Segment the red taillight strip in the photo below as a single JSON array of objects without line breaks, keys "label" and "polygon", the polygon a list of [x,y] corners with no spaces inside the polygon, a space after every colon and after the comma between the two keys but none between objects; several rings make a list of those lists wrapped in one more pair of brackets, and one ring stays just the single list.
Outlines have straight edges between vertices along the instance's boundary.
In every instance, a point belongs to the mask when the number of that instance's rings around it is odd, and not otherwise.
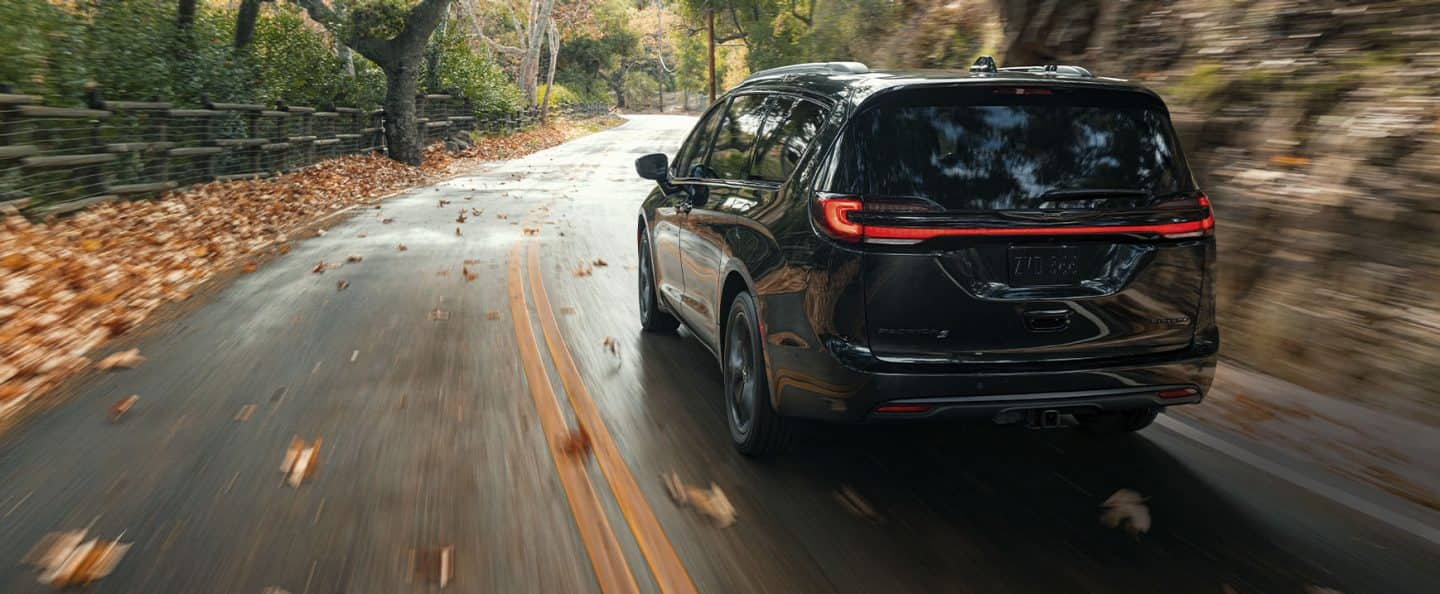
[{"label": "red taillight strip", "polygon": [[827,198],[820,201],[826,230],[831,236],[845,241],[886,240],[920,241],[940,237],[986,236],[991,237],[1018,236],[1063,236],[1129,234],[1153,234],[1173,239],[1205,236],[1214,229],[1214,219],[1208,198],[1201,194],[1197,201],[1208,211],[1203,219],[1186,222],[1137,225],[1016,227],[984,227],[962,228],[936,227],[905,227],[864,225],[850,221],[849,214],[863,209],[861,200],[850,198]]}]

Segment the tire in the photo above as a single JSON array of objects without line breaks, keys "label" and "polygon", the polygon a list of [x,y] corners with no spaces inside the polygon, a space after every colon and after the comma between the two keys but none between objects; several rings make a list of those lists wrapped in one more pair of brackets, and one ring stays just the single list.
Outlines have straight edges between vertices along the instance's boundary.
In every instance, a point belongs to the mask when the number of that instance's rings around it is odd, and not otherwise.
[{"label": "tire", "polygon": [[1158,417],[1159,408],[1149,408],[1101,414],[1086,420],[1079,426],[1087,432],[1096,435],[1112,435],[1136,432],[1148,427]]},{"label": "tire", "polygon": [[655,277],[647,231],[642,229],[639,235],[638,244],[639,258],[638,279],[640,322],[644,331],[655,333],[673,333],[680,323],[675,317],[661,309],[655,281]]},{"label": "tire", "polygon": [[745,456],[758,457],[782,453],[790,446],[793,434],[792,422],[778,415],[771,406],[768,388],[768,380],[758,324],[757,308],[753,297],[746,292],[736,296],[727,316],[722,362],[724,382],[726,416],[735,449]]}]

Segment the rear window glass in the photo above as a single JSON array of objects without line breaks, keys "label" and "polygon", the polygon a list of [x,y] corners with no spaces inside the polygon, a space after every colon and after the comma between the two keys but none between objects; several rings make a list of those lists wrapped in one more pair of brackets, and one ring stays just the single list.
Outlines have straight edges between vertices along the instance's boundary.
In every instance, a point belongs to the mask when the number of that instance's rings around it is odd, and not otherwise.
[{"label": "rear window glass", "polygon": [[1005,96],[986,88],[944,96],[934,93],[883,103],[856,116],[849,126],[837,158],[833,190],[867,195],[923,198],[949,210],[993,210],[1035,207],[1044,193],[1063,190],[1138,189],[1160,195],[1185,190],[1188,184],[1165,112],[1153,99],[1133,93],[1056,93],[1051,96]]}]

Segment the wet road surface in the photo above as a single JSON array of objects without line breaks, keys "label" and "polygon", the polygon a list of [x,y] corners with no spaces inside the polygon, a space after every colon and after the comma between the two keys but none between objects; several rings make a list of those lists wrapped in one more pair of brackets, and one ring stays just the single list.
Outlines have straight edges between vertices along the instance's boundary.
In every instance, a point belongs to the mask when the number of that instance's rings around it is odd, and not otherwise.
[{"label": "wet road surface", "polygon": [[[47,532],[91,526],[92,534],[135,543],[114,573],[91,586],[93,592],[399,592],[439,592],[439,584],[418,573],[412,552],[452,546],[454,592],[1223,592],[1302,592],[1310,584],[1352,592],[1423,592],[1440,580],[1433,545],[1248,466],[1160,425],[1118,440],[1096,441],[1075,433],[946,426],[898,427],[807,426],[795,452],[771,461],[747,460],[729,449],[716,361],[693,337],[641,335],[637,321],[634,240],[636,208],[650,183],[634,177],[632,159],[647,152],[673,152],[694,120],[676,116],[636,116],[618,128],[387,200],[380,208],[358,210],[181,316],[131,340],[149,360],[134,370],[92,376],[74,385],[65,401],[0,436],[0,593],[49,592],[19,560]],[[671,470],[692,485],[721,487],[738,513],[736,524],[725,528],[671,501],[660,476]],[[1121,487],[1147,496],[1155,527],[1137,540],[1099,525],[1099,504]],[[287,486],[278,467],[293,436],[324,439],[317,472],[298,487]],[[586,423],[595,452],[567,454],[564,429]],[[132,393],[141,398],[118,424],[105,419],[110,404]],[[873,513],[859,513],[838,494],[858,495]],[[320,275],[310,271],[321,260],[333,266]]]}]

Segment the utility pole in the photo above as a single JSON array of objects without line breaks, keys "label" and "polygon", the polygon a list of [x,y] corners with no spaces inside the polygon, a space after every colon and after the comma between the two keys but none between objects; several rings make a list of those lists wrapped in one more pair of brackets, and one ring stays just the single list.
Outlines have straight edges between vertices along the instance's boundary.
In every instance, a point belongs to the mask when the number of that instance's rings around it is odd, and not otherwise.
[{"label": "utility pole", "polygon": [[714,28],[715,20],[713,8],[707,10],[708,48],[709,93],[709,103],[713,104],[717,96],[717,88],[715,64],[715,37]]}]

